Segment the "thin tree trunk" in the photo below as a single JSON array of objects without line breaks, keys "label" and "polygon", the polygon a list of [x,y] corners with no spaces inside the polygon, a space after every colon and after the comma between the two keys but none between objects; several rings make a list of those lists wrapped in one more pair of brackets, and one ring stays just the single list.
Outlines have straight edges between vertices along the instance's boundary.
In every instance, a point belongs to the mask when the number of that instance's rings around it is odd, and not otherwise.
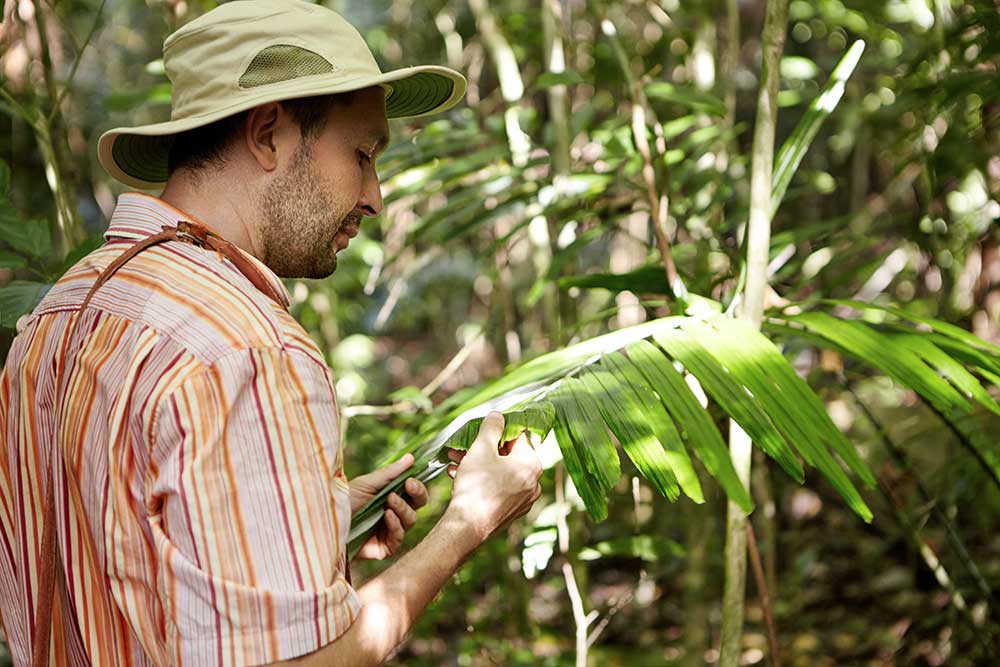
[{"label": "thin tree trunk", "polygon": [[[770,240],[770,213],[778,85],[778,68],[786,34],[788,0],[768,0],[762,39],[761,81],[757,109],[752,152],[751,196],[747,238],[747,280],[739,315],[759,329],[762,320],[764,295],[767,287],[767,270]],[[739,663],[744,614],[746,571],[746,518],[740,508],[730,500],[727,505],[727,530],[725,560],[726,569],[719,667],[736,667]],[[737,425],[731,421],[730,446],[733,463],[742,482],[749,489],[751,440]]]},{"label": "thin tree trunk", "polygon": [[520,126],[518,111],[524,92],[524,86],[514,52],[509,42],[503,34],[490,7],[488,0],[469,0],[469,5],[475,18],[477,27],[481,33],[487,49],[496,66],[501,92],[506,104],[504,115],[507,137],[514,166],[522,167],[526,164],[530,147],[530,139]]},{"label": "thin tree trunk", "polygon": [[[550,149],[552,171],[550,176],[558,199],[564,194],[571,164],[570,145],[572,139],[569,119],[568,90],[564,83],[549,87],[547,92],[549,121],[551,125],[553,140]],[[566,72],[566,59],[564,43],[566,20],[562,0],[543,0],[543,33],[546,69],[554,75]],[[555,347],[565,344],[570,326],[570,321],[576,311],[564,292],[558,288],[558,283],[554,281],[546,289],[546,310],[549,320],[548,331]],[[550,213],[547,218],[547,225],[549,257],[545,267],[546,272],[559,251],[558,240],[562,220],[558,214]]]}]

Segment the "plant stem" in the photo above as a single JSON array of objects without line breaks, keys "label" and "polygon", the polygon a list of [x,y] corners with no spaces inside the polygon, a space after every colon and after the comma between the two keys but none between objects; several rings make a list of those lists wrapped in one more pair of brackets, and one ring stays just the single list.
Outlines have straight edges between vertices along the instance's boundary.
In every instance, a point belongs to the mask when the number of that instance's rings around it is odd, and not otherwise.
[{"label": "plant stem", "polygon": [[[617,29],[610,19],[604,18],[601,24],[602,30],[609,39],[626,80],[626,87],[631,100],[632,114],[631,130],[635,147],[643,161],[642,174],[652,227],[671,293],[679,299],[684,299],[687,293],[673,260],[667,225],[669,202],[665,189],[658,187],[653,153],[649,144],[647,115],[653,117],[653,126],[659,125],[648,106],[647,100],[641,85],[632,72],[627,55],[617,35]],[[654,128],[658,138],[655,162],[659,162],[665,147],[661,128]]]},{"label": "plant stem", "polygon": [[49,102],[52,106],[48,115],[39,109],[37,115],[26,119],[33,128],[39,148],[46,166],[46,176],[55,201],[60,256],[63,257],[84,238],[83,230],[77,218],[73,192],[74,188],[67,158],[68,146],[58,107],[60,98],[56,84],[56,78],[49,45],[45,9],[39,0],[34,0],[34,16],[44,80]]},{"label": "plant stem", "polygon": [[504,114],[506,131],[513,164],[518,167],[523,167],[527,162],[530,146],[530,139],[520,126],[518,111],[524,92],[524,85],[513,49],[498,25],[494,14],[487,0],[469,0],[469,4],[486,47],[496,67],[502,96],[506,103],[506,109]]},{"label": "plant stem", "polygon": [[[740,315],[759,329],[763,316],[763,301],[768,282],[767,271],[770,241],[770,213],[778,86],[778,67],[785,40],[788,6],[788,0],[768,0],[762,38],[762,67],[752,152],[751,197],[747,237],[747,278]],[[727,504],[727,530],[725,564],[726,569],[723,608],[722,636],[720,648],[720,667],[736,667],[739,663],[744,615],[746,568],[746,518],[740,508],[731,501]],[[730,451],[736,471],[744,485],[749,488],[751,440],[735,423],[731,422],[730,435]]]},{"label": "plant stem", "polygon": [[562,571],[571,605],[575,627],[575,642],[576,654],[575,667],[586,667],[589,646],[588,639],[588,628],[598,616],[596,610],[586,613],[584,608],[583,601],[570,557],[569,540],[569,527],[566,519],[569,509],[565,499],[565,480],[562,466],[557,466],[555,474],[556,502],[560,509],[557,521],[558,545],[563,558]]},{"label": "plant stem", "polygon": [[[549,86],[547,91],[549,119],[552,127],[553,143],[550,149],[552,161],[551,180],[558,200],[563,196],[570,173],[571,159],[570,151],[571,135],[567,97],[568,92],[566,84]],[[566,58],[563,40],[565,21],[562,0],[543,0],[542,15],[546,70],[554,75],[564,73],[566,69]],[[553,285],[547,287],[545,308],[550,321],[548,328],[554,345],[559,346],[565,344],[571,320],[576,312],[567,296],[558,286],[558,277],[565,274],[568,267],[564,264]],[[549,255],[545,271],[560,251],[558,243],[562,220],[558,213],[550,212],[547,216],[548,243]]]},{"label": "plant stem", "polygon": [[773,667],[780,667],[780,661],[774,620],[768,585],[765,577],[758,550],[752,524],[749,520],[746,524],[747,540],[753,571],[760,596],[767,627],[770,652]]}]

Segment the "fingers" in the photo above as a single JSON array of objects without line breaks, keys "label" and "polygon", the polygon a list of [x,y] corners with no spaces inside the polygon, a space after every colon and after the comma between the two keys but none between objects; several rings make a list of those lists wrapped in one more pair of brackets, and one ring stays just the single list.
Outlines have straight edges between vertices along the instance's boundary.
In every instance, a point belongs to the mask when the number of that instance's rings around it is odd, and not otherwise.
[{"label": "fingers", "polygon": [[384,486],[404,472],[413,465],[414,457],[411,453],[407,453],[400,459],[370,474],[377,475],[382,486]]},{"label": "fingers", "polygon": [[504,423],[504,418],[502,414],[494,410],[486,416],[481,424],[479,432],[470,450],[474,449],[487,448],[496,455],[498,455],[497,448],[501,437],[503,433]]},{"label": "fingers", "polygon": [[460,463],[465,456],[467,452],[459,450],[453,449],[449,449],[447,453],[448,458],[455,463]]},{"label": "fingers", "polygon": [[409,478],[404,484],[404,489],[407,495],[409,504],[412,508],[417,509],[426,505],[428,501],[428,491],[424,483],[415,478]]},{"label": "fingers", "polygon": [[412,527],[416,521],[416,511],[401,497],[397,493],[392,493],[388,496],[387,503],[388,507],[393,511],[401,524],[404,531]]},{"label": "fingers", "polygon": [[387,509],[384,513],[384,534],[383,543],[384,557],[394,554],[402,544],[405,534],[405,530],[398,517],[395,511]]},{"label": "fingers", "polygon": [[500,445],[499,450],[500,456],[507,456],[516,444],[522,443],[526,445],[530,445],[530,441],[528,439],[528,435],[525,430],[514,439],[506,442]]}]

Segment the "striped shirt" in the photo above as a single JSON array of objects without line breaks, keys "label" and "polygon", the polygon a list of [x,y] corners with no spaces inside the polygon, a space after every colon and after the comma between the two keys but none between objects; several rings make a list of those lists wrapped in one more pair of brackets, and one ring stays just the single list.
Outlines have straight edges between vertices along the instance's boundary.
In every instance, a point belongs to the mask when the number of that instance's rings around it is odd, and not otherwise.
[{"label": "striped shirt", "polygon": [[[129,193],[120,198],[102,246],[71,268],[20,327],[0,379],[0,614],[16,666],[29,663],[33,637],[45,493],[54,478],[59,550],[50,665],[259,664],[308,654],[340,636],[358,615],[360,600],[345,578],[345,548],[350,519],[348,484],[343,472],[337,405],[331,377],[318,348],[286,310],[260,292],[227,260],[213,252],[180,242],[167,242],[141,252],[99,289],[82,315],[78,308],[100,271],[137,240],[190,217],[154,197]],[[286,301],[288,293],[270,270],[252,259]]]}]

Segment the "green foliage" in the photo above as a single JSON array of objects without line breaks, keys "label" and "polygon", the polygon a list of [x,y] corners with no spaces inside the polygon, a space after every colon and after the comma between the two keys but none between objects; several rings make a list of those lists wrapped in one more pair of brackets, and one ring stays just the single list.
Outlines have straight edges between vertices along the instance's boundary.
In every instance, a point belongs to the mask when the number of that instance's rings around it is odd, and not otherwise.
[{"label": "green foliage", "polygon": [[[345,464],[352,475],[412,448],[423,475],[443,473],[442,446],[471,437],[490,408],[511,414],[552,405],[550,444],[572,481],[561,504],[552,472],[544,476],[540,514],[480,551],[432,607],[397,661],[410,665],[572,665],[573,620],[558,571],[568,561],[577,570],[584,607],[602,615],[591,649],[591,664],[662,665],[688,659],[689,623],[713,631],[720,546],[711,518],[721,513],[715,485],[747,512],[754,502],[735,477],[722,434],[729,415],[784,472],[754,485],[774,509],[775,553],[779,582],[772,594],[786,660],[818,665],[893,659],[906,663],[986,664],[995,608],[967,566],[979,562],[989,589],[998,566],[990,542],[997,512],[998,286],[997,98],[1000,20],[992,3],[890,3],[792,2],[779,96],[771,266],[772,308],[759,338],[714,315],[738,304],[748,193],[748,129],[754,124],[760,12],[741,11],[734,70],[728,66],[725,5],[653,3],[561,3],[564,71],[552,72],[539,7],[521,2],[489,3],[514,53],[526,92],[518,101],[503,98],[491,51],[466,4],[339,3],[369,39],[384,69],[458,56],[475,101],[445,116],[393,126],[393,144],[378,165],[387,207],[382,218],[364,224],[330,281],[292,281],[293,312],[328,357],[347,419]],[[32,19],[12,15],[0,105],[14,132],[0,135],[0,224],[0,345],[9,345],[18,315],[29,311],[57,276],[99,243],[110,183],[90,155],[104,127],[166,118],[168,89],[159,44],[168,30],[216,4],[211,0],[150,8],[140,3],[45,3],[60,114],[54,113],[36,47]],[[690,292],[684,304],[672,299],[649,219],[650,199],[632,122],[638,90],[645,116],[655,187],[677,271]],[[66,239],[49,183],[60,174],[75,183],[68,191],[94,237]],[[528,141],[528,161],[515,165],[509,132],[514,117]],[[938,587],[988,620],[977,627],[956,607],[940,607]],[[921,556],[930,549],[949,571],[954,590],[942,586]],[[681,596],[680,582],[703,565],[700,598]],[[711,538],[702,553],[689,547],[695,527]],[[557,516],[568,523],[569,549],[560,551]],[[812,520],[798,513],[804,497],[822,508]],[[447,485],[437,484],[431,516],[447,501]],[[902,463],[888,455],[890,438],[908,458]],[[566,121],[557,115],[558,94],[566,94]],[[523,580],[532,547],[535,579]],[[47,132],[55,152],[38,157]],[[378,518],[373,505],[355,528]]]}]

